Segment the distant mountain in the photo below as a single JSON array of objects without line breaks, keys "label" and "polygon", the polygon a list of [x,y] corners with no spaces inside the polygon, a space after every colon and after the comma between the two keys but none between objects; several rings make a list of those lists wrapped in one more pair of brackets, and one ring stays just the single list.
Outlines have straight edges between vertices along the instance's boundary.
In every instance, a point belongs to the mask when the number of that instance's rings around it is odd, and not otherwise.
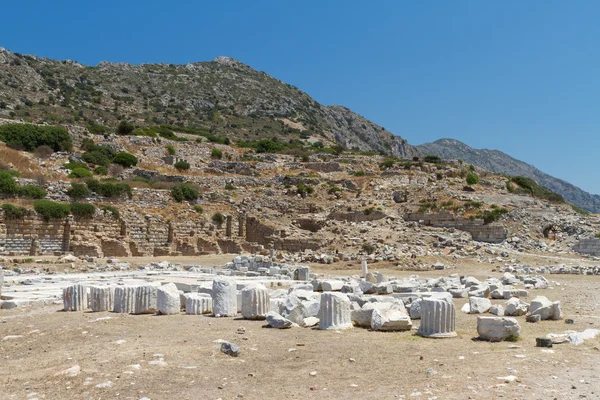
[{"label": "distant mountain", "polygon": [[532,165],[513,158],[499,150],[475,149],[457,140],[444,138],[431,143],[422,144],[416,147],[424,154],[435,155],[447,159],[460,159],[468,163],[487,170],[512,176],[523,176],[533,179],[543,186],[561,195],[570,203],[590,212],[600,213],[600,195],[593,195],[563,180],[556,178],[541,171]]},{"label": "distant mountain", "polygon": [[212,134],[247,141],[276,138],[283,141],[300,140],[312,142],[322,140],[339,144],[349,149],[375,152],[410,159],[419,152],[405,140],[344,107],[321,105],[301,90],[229,57],[217,57],[214,61],[183,64],[131,64],[102,62],[96,66],[87,66],[71,60],[59,61],[11,52],[0,47],[0,116],[17,118],[33,122],[46,122],[52,124],[70,123],[114,131],[120,120],[126,119],[139,126],[167,124],[206,130]]}]

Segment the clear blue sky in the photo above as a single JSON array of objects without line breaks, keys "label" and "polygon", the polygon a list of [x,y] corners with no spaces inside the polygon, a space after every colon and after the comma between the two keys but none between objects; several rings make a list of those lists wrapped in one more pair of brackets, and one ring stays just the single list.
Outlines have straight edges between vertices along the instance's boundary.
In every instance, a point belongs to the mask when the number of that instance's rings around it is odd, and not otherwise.
[{"label": "clear blue sky", "polygon": [[600,2],[579,0],[574,2],[552,0],[512,1],[351,1],[265,1],[166,1],[146,0],[62,1],[33,0],[3,2],[0,45],[16,52],[77,61],[92,65],[102,61],[141,63],[152,62],[181,63],[210,60],[219,55],[228,55],[300,88],[324,104],[343,104],[417,145],[448,136],[478,148],[499,149],[592,192],[600,193],[597,156],[600,149]]}]

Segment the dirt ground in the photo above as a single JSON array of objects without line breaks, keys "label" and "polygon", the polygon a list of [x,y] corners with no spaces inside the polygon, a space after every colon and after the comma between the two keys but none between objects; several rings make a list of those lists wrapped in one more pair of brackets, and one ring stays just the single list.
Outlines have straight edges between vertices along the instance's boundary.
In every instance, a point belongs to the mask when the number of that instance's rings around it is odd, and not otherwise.
[{"label": "dirt ground", "polygon": [[[61,312],[58,305],[0,311],[0,399],[239,399],[403,399],[600,399],[600,338],[590,340],[581,345],[561,344],[549,349],[535,348],[535,338],[551,332],[562,333],[568,329],[600,328],[600,277],[548,275],[552,289],[532,291],[530,298],[538,294],[561,301],[565,315],[576,320],[572,326],[560,321],[545,321],[532,325],[519,316],[521,339],[516,342],[490,343],[476,340],[476,316],[457,312],[457,337],[449,339],[427,339],[414,335],[420,321],[414,321],[413,331],[383,333],[357,328],[339,332],[299,328],[276,330],[265,327],[265,322],[202,316],[140,316],[109,313]],[[493,265],[465,263],[455,270],[419,272],[421,276],[440,276],[454,273],[467,274],[482,278],[492,275]],[[219,352],[219,338],[240,345],[241,354],[237,359]],[[318,271],[338,274],[358,272],[359,264],[315,267]],[[371,268],[402,277],[412,274],[373,264]],[[73,377],[59,373],[78,365],[81,371]],[[500,377],[516,376],[518,380],[507,383]],[[467,300],[455,300],[458,311]]]}]

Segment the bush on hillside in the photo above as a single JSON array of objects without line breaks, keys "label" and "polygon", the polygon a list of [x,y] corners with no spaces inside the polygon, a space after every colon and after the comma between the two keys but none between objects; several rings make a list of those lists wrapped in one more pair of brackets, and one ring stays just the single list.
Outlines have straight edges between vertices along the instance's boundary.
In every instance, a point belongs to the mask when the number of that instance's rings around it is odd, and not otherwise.
[{"label": "bush on hillside", "polygon": [[213,148],[211,152],[211,158],[216,159],[221,159],[223,156],[223,152],[220,150],[216,148]]},{"label": "bush on hillside", "polygon": [[189,170],[190,166],[190,164],[186,161],[182,160],[175,162],[174,166],[178,171],[182,171]]},{"label": "bush on hillside", "polygon": [[47,192],[42,188],[36,185],[26,185],[19,188],[19,194],[20,196],[29,198],[34,199],[43,199],[47,194]]},{"label": "bush on hillside", "polygon": [[110,213],[116,220],[120,219],[120,215],[119,211],[115,207],[107,205],[102,207],[103,212],[108,213]]},{"label": "bush on hillside", "polygon": [[85,168],[81,168],[77,167],[79,168],[74,168],[69,175],[69,178],[83,178],[92,177],[93,175],[91,171],[89,169]]},{"label": "bush on hillside", "polygon": [[15,195],[19,192],[19,187],[14,177],[14,174],[9,171],[4,170],[0,170],[0,194]]},{"label": "bush on hillside", "polygon": [[93,218],[96,210],[94,206],[89,204],[74,202],[70,206],[70,210],[72,215],[76,218],[81,219],[89,219]]},{"label": "bush on hillside", "polygon": [[71,183],[71,187],[68,192],[69,196],[75,199],[84,198],[86,198],[90,196],[90,192],[88,188],[85,184],[79,183]]},{"label": "bush on hillside", "polygon": [[190,201],[194,201],[198,199],[198,191],[188,183],[184,183],[179,185],[175,185],[171,190],[171,193],[174,199],[178,202],[182,202],[185,200]]},{"label": "bush on hillside", "polygon": [[221,225],[225,222],[226,218],[222,213],[218,212],[217,212],[213,214],[211,218],[214,223],[220,226]]},{"label": "bush on hillside", "polygon": [[51,219],[56,219],[63,218],[69,215],[70,211],[69,205],[65,204],[58,203],[48,200],[37,200],[34,204],[34,209],[45,221],[49,221]]},{"label": "bush on hillside", "polygon": [[132,191],[129,185],[124,183],[120,183],[100,182],[94,179],[91,179],[86,182],[86,184],[89,190],[96,193],[97,195],[109,198],[113,198],[121,196],[126,195],[130,198],[132,197]]},{"label": "bush on hillside", "polygon": [[40,126],[28,124],[8,124],[4,125],[0,125],[0,140],[4,142],[10,147],[22,149],[31,153],[41,146],[47,146],[54,151],[71,151],[73,146],[71,137],[65,128],[61,127],[44,126]]},{"label": "bush on hillside", "polygon": [[121,152],[117,154],[116,155],[112,161],[114,163],[122,166],[126,168],[128,168],[137,165],[138,161],[137,157],[134,156],[134,155],[127,152]]},{"label": "bush on hillside", "polygon": [[127,121],[123,120],[119,124],[117,128],[117,133],[121,135],[128,135],[132,133],[135,128],[135,126],[131,123]]},{"label": "bush on hillside", "polygon": [[3,211],[6,219],[21,219],[30,214],[30,210],[27,209],[23,207],[16,206],[12,204],[3,204],[1,208],[2,208]]},{"label": "bush on hillside", "polygon": [[473,173],[469,173],[466,178],[466,180],[467,184],[472,185],[478,184],[479,183],[479,179],[477,175]]}]

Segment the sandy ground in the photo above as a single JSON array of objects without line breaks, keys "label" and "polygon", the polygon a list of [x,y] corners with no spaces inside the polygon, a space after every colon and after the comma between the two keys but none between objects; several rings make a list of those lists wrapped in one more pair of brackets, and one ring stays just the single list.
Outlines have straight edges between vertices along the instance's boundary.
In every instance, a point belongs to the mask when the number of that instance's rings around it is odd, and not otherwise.
[{"label": "sandy ground", "polygon": [[[476,316],[457,313],[457,337],[450,339],[427,339],[414,335],[419,322],[415,320],[413,332],[381,333],[358,328],[337,332],[298,328],[279,330],[266,328],[264,321],[180,315],[168,316],[139,316],[108,313],[62,312],[55,306],[0,310],[0,399],[208,399],[269,399],[273,398],[324,399],[600,399],[600,342],[598,338],[577,346],[569,344],[556,345],[551,349],[535,348],[535,338],[551,332],[561,333],[568,329],[600,328],[600,294],[597,289],[600,277],[550,275],[553,288],[533,292],[561,302],[566,316],[575,320],[575,325],[567,325],[562,321],[546,321],[531,325],[518,316],[522,329],[521,339],[514,343],[490,343],[476,340]],[[492,275],[492,265],[466,263],[455,270],[418,273],[422,276],[438,276],[452,273],[471,274],[483,278]],[[237,359],[219,352],[218,338],[240,345],[241,355]],[[323,272],[357,274],[353,265],[317,266]],[[387,268],[375,264],[371,267],[402,277],[411,274]],[[71,377],[59,373],[74,366],[80,366],[80,373]],[[517,381],[507,383],[498,377],[517,376]],[[455,300],[458,310],[468,300]]]}]

